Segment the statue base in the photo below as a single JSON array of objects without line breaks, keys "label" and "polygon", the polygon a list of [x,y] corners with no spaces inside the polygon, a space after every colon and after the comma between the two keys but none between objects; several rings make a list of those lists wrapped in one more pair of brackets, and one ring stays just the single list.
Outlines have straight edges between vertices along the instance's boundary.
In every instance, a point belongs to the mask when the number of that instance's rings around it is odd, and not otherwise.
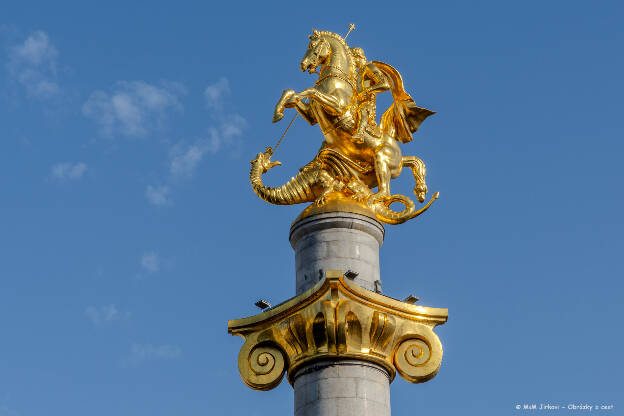
[{"label": "statue base", "polygon": [[311,216],[320,214],[341,212],[342,213],[352,213],[366,216],[378,222],[376,214],[364,203],[355,201],[354,199],[344,196],[339,193],[333,193],[327,196],[327,200],[323,205],[319,206],[314,203],[311,204],[303,210],[299,216],[293,221],[292,226],[293,226],[301,220]]}]

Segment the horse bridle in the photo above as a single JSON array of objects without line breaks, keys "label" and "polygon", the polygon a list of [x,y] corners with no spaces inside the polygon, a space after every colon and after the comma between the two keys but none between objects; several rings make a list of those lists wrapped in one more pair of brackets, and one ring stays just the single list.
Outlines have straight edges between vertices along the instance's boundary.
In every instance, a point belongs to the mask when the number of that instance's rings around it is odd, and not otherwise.
[{"label": "horse bridle", "polygon": [[[352,88],[354,92],[358,92],[355,84],[351,77],[339,67],[334,65],[326,64],[322,69],[319,79],[315,83],[316,86],[326,79],[333,77],[338,78],[348,83]],[[343,74],[335,74],[337,73],[322,75],[328,69],[332,69],[332,68],[337,70]]]}]

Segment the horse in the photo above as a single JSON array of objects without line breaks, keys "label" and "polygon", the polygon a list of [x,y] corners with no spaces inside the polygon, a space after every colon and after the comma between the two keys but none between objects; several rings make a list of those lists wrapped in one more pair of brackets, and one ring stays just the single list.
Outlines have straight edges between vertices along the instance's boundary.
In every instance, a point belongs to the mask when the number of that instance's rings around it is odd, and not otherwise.
[{"label": "horse", "polygon": [[[314,86],[299,92],[289,89],[284,91],[275,107],[273,122],[277,122],[284,118],[284,108],[294,108],[311,125],[319,125],[324,138],[319,154],[328,151],[341,156],[350,163],[345,163],[346,170],[357,165],[357,172],[353,172],[361,182],[369,188],[378,187],[378,192],[367,194],[367,205],[372,206],[381,204],[388,208],[392,202],[399,202],[405,205],[401,218],[414,210],[414,203],[408,198],[401,195],[390,195],[390,180],[399,176],[403,167],[410,167],[416,181],[415,192],[419,201],[423,203],[427,190],[425,179],[425,167],[421,160],[412,156],[403,158],[396,134],[397,129],[391,124],[394,116],[390,113],[400,111],[392,107],[382,116],[381,137],[370,136],[364,142],[353,139],[360,117],[357,107],[358,92],[356,67],[348,46],[342,37],[332,32],[313,30],[307,49],[300,63],[300,68],[303,72],[316,73],[319,77]],[[402,81],[398,72],[388,65],[383,64],[395,71],[402,88]]]}]

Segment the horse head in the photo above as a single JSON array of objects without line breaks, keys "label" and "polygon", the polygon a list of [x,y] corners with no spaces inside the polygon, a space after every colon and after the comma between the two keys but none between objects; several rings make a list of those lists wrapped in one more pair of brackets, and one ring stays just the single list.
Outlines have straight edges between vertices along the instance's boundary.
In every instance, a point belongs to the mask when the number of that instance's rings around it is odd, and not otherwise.
[{"label": "horse head", "polygon": [[309,36],[310,41],[307,50],[300,63],[300,67],[303,72],[307,71],[311,73],[314,73],[317,67],[325,63],[331,54],[331,45],[322,35],[319,31],[313,29],[313,34]]}]

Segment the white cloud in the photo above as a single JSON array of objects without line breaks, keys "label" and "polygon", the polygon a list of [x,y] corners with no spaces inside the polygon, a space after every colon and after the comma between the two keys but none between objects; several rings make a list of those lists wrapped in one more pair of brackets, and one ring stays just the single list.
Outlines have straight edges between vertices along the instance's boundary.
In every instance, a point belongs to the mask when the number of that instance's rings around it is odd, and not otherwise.
[{"label": "white cloud", "polygon": [[26,90],[27,96],[42,100],[51,98],[60,94],[61,90],[56,78],[56,72],[58,55],[58,51],[50,41],[47,34],[42,31],[36,31],[31,34],[23,43],[12,46],[9,51],[9,57],[7,65],[8,74],[22,85]]},{"label": "white cloud", "polygon": [[196,144],[192,145],[183,150],[178,149],[178,154],[172,157],[170,164],[170,172],[174,175],[191,175],[201,160],[207,149],[201,142]]},{"label": "white cloud", "polygon": [[239,144],[239,139],[242,135],[243,131],[247,124],[246,120],[238,114],[231,114],[222,116],[219,126],[216,128],[214,127],[210,129],[210,136],[209,140],[211,153],[215,153],[226,147],[233,147]]},{"label": "white cloud", "polygon": [[185,145],[182,141],[171,148],[170,153],[170,159],[169,168],[170,174],[174,177],[189,177],[193,175],[200,162],[207,153],[214,153],[218,147],[218,141],[215,141],[214,134],[210,134],[212,138],[208,139],[200,139],[190,145]]},{"label": "white cloud", "polygon": [[232,114],[225,118],[222,124],[221,128],[222,136],[226,139],[230,139],[234,137],[241,136],[244,128],[246,127],[246,121],[243,117],[238,114]]},{"label": "white cloud", "polygon": [[81,178],[87,170],[88,168],[87,164],[83,162],[79,162],[75,163],[58,163],[52,166],[51,171],[51,177],[58,181],[77,180]]},{"label": "white cloud", "polygon": [[126,82],[122,81],[116,84],[110,93],[100,90],[93,92],[83,106],[82,110],[84,115],[99,124],[104,135],[111,136],[118,133],[128,136],[139,137],[144,136],[151,130],[162,126],[170,110],[181,111],[183,107],[178,98],[185,93],[184,88],[181,84],[171,83],[163,83],[160,87],[141,81]]},{"label": "white cloud", "polygon": [[215,83],[210,85],[205,89],[204,94],[207,106],[212,109],[221,110],[223,104],[222,102],[224,97],[230,93],[229,82],[226,78],[222,77]]},{"label": "white cloud", "polygon": [[148,185],[145,193],[146,197],[151,204],[159,206],[166,205],[170,203],[169,195],[170,191],[170,187],[166,185],[156,186]]},{"label": "white cloud", "polygon": [[234,144],[237,138],[241,136],[247,122],[238,113],[224,118],[219,128],[210,127],[207,137],[196,140],[192,145],[185,145],[182,141],[171,148],[170,155],[169,172],[174,177],[191,177],[204,157],[208,154],[214,154],[226,146]]},{"label": "white cloud", "polygon": [[100,325],[104,324],[109,323],[120,318],[120,314],[115,305],[111,304],[106,306],[98,307],[90,306],[86,308],[85,312],[88,318],[96,325]]},{"label": "white cloud", "polygon": [[137,364],[144,361],[154,359],[178,359],[181,355],[181,351],[180,347],[173,345],[163,345],[157,346],[150,344],[132,344],[131,351],[130,363]]},{"label": "white cloud", "polygon": [[230,93],[229,81],[225,78],[220,78],[217,82],[207,87],[204,92],[204,96],[207,106],[213,111],[209,113],[212,123],[204,136],[193,141],[183,140],[172,146],[169,153],[167,185],[157,186],[148,186],[146,190],[146,196],[149,202],[155,205],[165,205],[170,203],[169,192],[178,184],[180,179],[187,179],[193,176],[207,155],[214,154],[227,148],[236,148],[240,146],[240,139],[247,124],[246,120],[238,114],[223,111],[223,105],[224,97]]},{"label": "white cloud", "polygon": [[15,46],[13,49],[13,56],[32,65],[39,65],[47,63],[53,65],[54,65],[59,52],[56,49],[50,42],[46,33],[42,31],[36,31],[25,40],[23,44]]},{"label": "white cloud", "polygon": [[152,273],[158,272],[160,269],[160,260],[158,254],[152,251],[151,252],[147,252],[142,255],[141,260],[141,265],[147,272]]}]

